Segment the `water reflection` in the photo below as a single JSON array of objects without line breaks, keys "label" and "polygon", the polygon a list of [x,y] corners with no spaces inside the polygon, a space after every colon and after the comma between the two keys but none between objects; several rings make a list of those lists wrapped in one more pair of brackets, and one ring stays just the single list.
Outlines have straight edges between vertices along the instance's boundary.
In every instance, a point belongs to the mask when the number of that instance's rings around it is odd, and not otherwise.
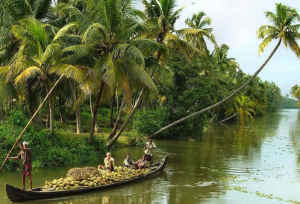
[{"label": "water reflection", "polygon": [[[168,153],[172,153],[166,170],[152,179],[127,185],[72,197],[61,198],[53,200],[35,201],[34,203],[52,204],[56,203],[67,204],[87,203],[98,204],[127,203],[132,204],[143,203],[169,203],[173,204],[190,203],[219,203],[223,204],[242,203],[254,203],[259,204],[300,202],[300,197],[297,189],[300,189],[300,135],[300,113],[296,110],[283,110],[268,117],[256,119],[251,123],[240,126],[236,124],[214,124],[209,127],[207,133],[197,141],[155,141],[158,148],[155,152],[156,161]],[[64,167],[55,169],[35,170],[33,178],[36,186],[43,185],[45,179],[49,180],[56,178],[64,177],[69,167]],[[118,166],[120,165],[128,152],[135,161],[144,153],[141,147],[136,148],[122,148],[112,152]],[[13,173],[6,175],[0,175],[0,181],[1,185],[6,182],[20,187],[20,173]],[[10,203],[7,199],[3,188],[0,188],[0,203],[6,204]],[[85,164],[91,166],[98,164]]]}]

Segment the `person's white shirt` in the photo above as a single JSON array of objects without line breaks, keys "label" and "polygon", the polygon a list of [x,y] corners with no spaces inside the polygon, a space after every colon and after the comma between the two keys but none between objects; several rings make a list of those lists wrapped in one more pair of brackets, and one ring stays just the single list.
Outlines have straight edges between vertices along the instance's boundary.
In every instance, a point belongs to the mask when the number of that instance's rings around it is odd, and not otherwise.
[{"label": "person's white shirt", "polygon": [[156,148],[155,144],[154,143],[154,142],[151,143],[151,145],[148,141],[145,146],[146,150],[145,148],[145,154],[152,156],[153,150],[150,148]]},{"label": "person's white shirt", "polygon": [[109,163],[112,162],[113,162],[113,167],[114,165],[114,159],[115,158],[111,157],[110,158],[108,161],[107,156],[104,160],[105,168],[109,168]]}]

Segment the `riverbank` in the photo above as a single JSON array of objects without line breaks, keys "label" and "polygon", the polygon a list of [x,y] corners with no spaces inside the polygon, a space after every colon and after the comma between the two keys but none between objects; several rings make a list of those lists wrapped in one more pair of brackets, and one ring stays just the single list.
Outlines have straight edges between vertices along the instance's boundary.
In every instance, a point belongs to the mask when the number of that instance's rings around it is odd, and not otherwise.
[{"label": "riverbank", "polygon": [[[99,133],[95,134],[92,144],[88,144],[87,140],[89,133],[85,133],[77,134],[72,131],[76,126],[65,124],[56,123],[57,125],[54,137],[50,135],[47,129],[40,128],[37,126],[30,126],[20,141],[29,141],[33,154],[33,168],[37,169],[41,168],[81,164],[93,162],[97,162],[103,158],[107,150],[105,146],[106,141],[110,133],[110,128],[99,128]],[[27,119],[19,112],[15,112],[9,119],[8,121],[0,124],[0,161],[2,162],[13,145],[16,139],[26,124]],[[136,146],[142,144],[142,137],[133,131],[127,132],[125,131],[113,148]],[[21,166],[20,162],[15,160],[9,160],[6,164],[3,170],[3,172],[20,170]],[[11,156],[17,155],[19,151],[19,147],[16,147]]]}]

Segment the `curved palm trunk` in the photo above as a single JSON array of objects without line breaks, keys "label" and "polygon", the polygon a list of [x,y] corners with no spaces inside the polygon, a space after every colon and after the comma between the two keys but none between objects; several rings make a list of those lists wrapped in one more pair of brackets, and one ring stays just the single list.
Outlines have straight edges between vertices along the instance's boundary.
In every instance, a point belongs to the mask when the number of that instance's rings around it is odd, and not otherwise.
[{"label": "curved palm trunk", "polygon": [[125,129],[126,127],[133,117],[140,103],[143,96],[144,90],[145,92],[145,87],[143,87],[143,88],[139,96],[139,97],[136,102],[128,117],[121,127],[119,131],[106,145],[106,147],[111,148],[113,144],[114,144]]},{"label": "curved palm trunk", "polygon": [[178,120],[162,128],[153,134],[147,137],[150,138],[168,129],[189,119],[202,113],[206,112],[223,104],[234,96],[251,83],[253,80],[261,71],[269,61],[275,53],[280,45],[281,43],[281,38],[278,43],[274,49],[266,60],[261,66],[252,76],[248,81],[228,96],[224,98],[220,101],[206,108],[196,112],[192,114]]},{"label": "curved palm trunk", "polygon": [[108,138],[111,140],[115,135],[117,131],[117,129],[121,120],[122,114],[122,110],[125,104],[124,100],[126,99],[124,98],[123,98],[119,113],[118,114],[116,121],[112,130]]},{"label": "curved palm trunk", "polygon": [[93,111],[93,117],[92,124],[89,137],[88,138],[88,143],[91,144],[92,142],[93,137],[95,132],[95,127],[96,121],[98,110],[100,103],[100,99],[101,101],[102,94],[104,87],[104,83],[102,82],[99,90],[97,96],[95,107]]}]

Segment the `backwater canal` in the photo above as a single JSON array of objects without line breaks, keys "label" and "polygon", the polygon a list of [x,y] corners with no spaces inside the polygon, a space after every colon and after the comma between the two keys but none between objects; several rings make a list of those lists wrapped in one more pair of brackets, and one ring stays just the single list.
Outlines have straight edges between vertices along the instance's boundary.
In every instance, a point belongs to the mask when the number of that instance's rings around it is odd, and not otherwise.
[{"label": "backwater canal", "polygon": [[[115,203],[142,204],[154,203],[165,204],[192,204],[196,203],[207,204],[254,204],[300,203],[300,112],[296,110],[281,110],[264,118],[257,118],[251,123],[240,126],[236,123],[216,124],[210,125],[205,135],[197,141],[165,141],[159,140],[155,141],[157,148],[154,156],[156,161],[170,153],[170,157],[165,171],[151,179],[109,189],[103,191],[90,193],[69,197],[38,201],[30,201],[25,203],[42,204],[111,204]],[[45,185],[45,179],[49,181],[58,178],[65,177],[67,170],[74,167],[60,167],[34,170],[33,175],[33,183],[34,187]],[[8,183],[17,187],[21,187],[21,177],[20,172],[0,174],[0,204],[10,204],[5,192],[4,183]],[[133,160],[140,158],[143,153],[142,147],[119,148],[112,153],[117,165],[121,165],[127,153],[130,153]],[[84,164],[83,166],[97,166],[97,164]],[[99,159],[99,163],[103,161],[103,158]]]}]

